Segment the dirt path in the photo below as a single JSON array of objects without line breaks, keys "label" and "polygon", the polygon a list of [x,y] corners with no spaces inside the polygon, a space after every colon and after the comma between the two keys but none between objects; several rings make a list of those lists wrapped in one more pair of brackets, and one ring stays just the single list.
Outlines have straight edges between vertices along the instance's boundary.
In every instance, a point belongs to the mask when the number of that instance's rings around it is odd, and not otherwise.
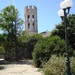
[{"label": "dirt path", "polygon": [[43,75],[42,71],[39,71],[39,69],[34,67],[31,62],[33,61],[29,60],[27,61],[23,61],[16,63],[18,62],[16,62],[12,64],[0,65],[1,69],[0,70],[0,75]]}]

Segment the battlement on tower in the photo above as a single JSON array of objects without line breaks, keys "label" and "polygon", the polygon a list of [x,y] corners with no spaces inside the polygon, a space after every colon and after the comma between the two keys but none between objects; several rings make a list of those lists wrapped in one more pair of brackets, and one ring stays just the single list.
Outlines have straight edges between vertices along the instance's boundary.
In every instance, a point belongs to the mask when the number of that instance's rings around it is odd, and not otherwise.
[{"label": "battlement on tower", "polygon": [[29,5],[31,6],[26,6],[24,12],[25,10],[25,14],[30,13],[36,13],[37,15],[37,7],[35,6]]}]

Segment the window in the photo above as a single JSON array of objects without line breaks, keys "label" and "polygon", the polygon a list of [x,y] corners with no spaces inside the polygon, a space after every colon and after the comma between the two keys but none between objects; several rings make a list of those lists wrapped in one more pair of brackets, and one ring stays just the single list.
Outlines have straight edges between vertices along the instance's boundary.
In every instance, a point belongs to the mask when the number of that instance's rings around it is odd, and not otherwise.
[{"label": "window", "polygon": [[34,15],[32,15],[32,21],[34,21]]},{"label": "window", "polygon": [[30,15],[28,15],[28,21],[30,21]]},{"label": "window", "polygon": [[28,23],[28,30],[30,27],[30,23]]},{"label": "window", "polygon": [[35,26],[33,22],[33,29],[35,29]]}]

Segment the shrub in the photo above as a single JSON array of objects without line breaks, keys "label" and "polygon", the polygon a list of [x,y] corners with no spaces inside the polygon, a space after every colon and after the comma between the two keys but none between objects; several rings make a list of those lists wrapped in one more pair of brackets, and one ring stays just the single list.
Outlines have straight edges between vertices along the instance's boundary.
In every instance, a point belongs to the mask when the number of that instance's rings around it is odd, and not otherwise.
[{"label": "shrub", "polygon": [[32,54],[34,63],[36,67],[40,67],[43,59],[44,57],[44,49],[42,49],[41,45],[43,44],[39,44],[40,42],[37,44],[36,43],[36,48],[35,46],[34,50]]},{"label": "shrub", "polygon": [[75,75],[75,57],[71,57],[70,61],[71,63],[70,62],[71,70],[71,75]]},{"label": "shrub", "polygon": [[4,55],[5,51],[3,47],[4,46],[0,46],[0,55]]},{"label": "shrub", "polygon": [[56,36],[51,36],[53,37],[48,37],[44,39],[38,41],[38,44],[37,42],[35,46],[32,54],[34,63],[35,63],[35,66],[40,67],[41,66],[42,68],[42,62],[47,62],[49,60],[50,56],[54,54],[58,55],[62,55],[65,51],[65,41],[60,39],[60,37]]},{"label": "shrub", "polygon": [[[65,58],[60,56],[61,57],[58,57],[54,55],[52,55],[49,61],[43,66],[43,70],[45,75],[66,75],[66,67]],[[71,59],[70,67],[71,65],[71,75],[75,75],[75,60],[74,62],[75,58],[73,57],[71,57],[70,61]]]}]

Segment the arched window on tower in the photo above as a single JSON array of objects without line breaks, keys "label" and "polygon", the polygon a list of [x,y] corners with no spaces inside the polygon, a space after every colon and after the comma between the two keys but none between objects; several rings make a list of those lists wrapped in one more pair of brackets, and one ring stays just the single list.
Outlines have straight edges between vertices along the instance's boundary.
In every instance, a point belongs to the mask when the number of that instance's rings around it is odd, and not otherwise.
[{"label": "arched window on tower", "polygon": [[30,29],[30,23],[28,23],[28,29]]},{"label": "arched window on tower", "polygon": [[32,26],[34,30],[35,28],[35,26],[33,22]]},{"label": "arched window on tower", "polygon": [[34,15],[32,15],[32,21],[34,21]]},{"label": "arched window on tower", "polygon": [[28,21],[30,21],[30,15],[28,15]]}]

